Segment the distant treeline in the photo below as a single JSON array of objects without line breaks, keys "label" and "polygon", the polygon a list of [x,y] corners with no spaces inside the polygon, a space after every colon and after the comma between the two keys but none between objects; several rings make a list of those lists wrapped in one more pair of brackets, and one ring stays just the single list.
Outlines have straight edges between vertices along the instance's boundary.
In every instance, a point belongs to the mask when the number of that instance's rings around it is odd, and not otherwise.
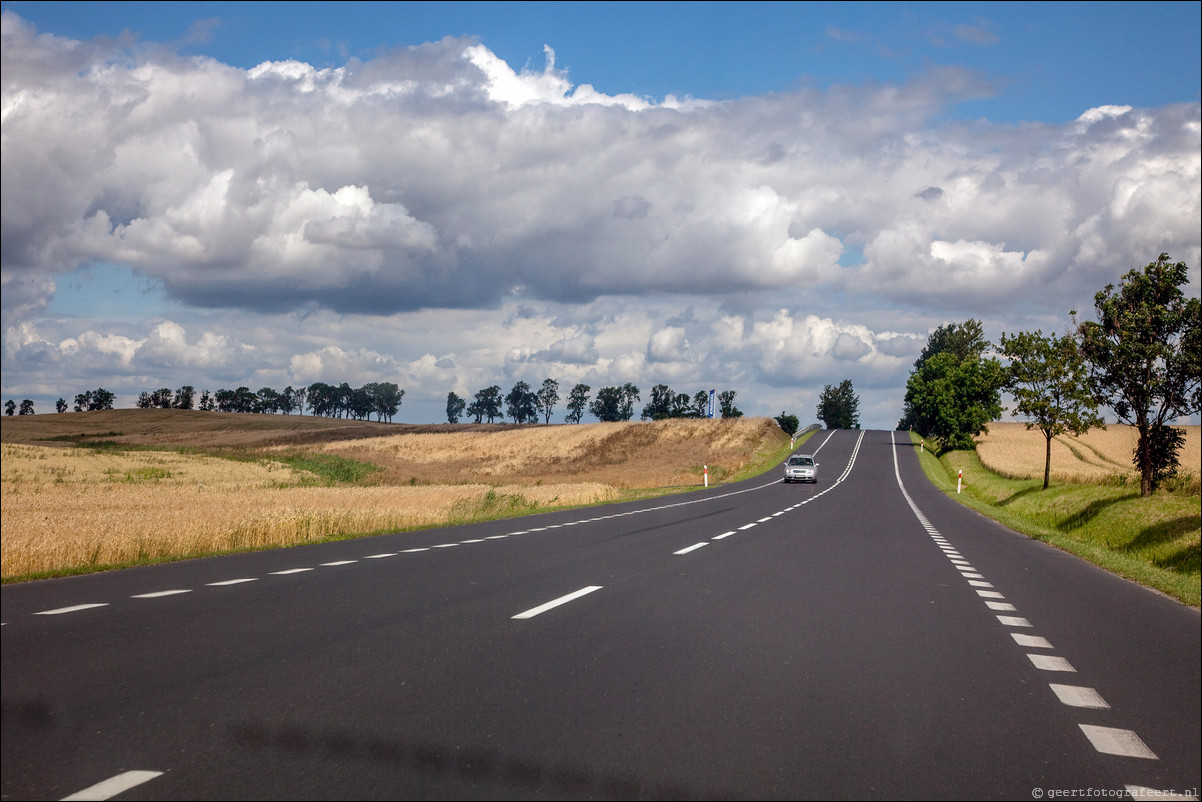
[{"label": "distant treeline", "polygon": [[[560,400],[558,381],[546,378],[537,392],[521,380],[504,396],[499,385],[492,385],[477,392],[470,403],[453,392],[448,393],[446,410],[448,423],[457,423],[464,415],[478,423],[503,420],[507,415],[513,423],[537,423],[540,415],[548,423],[555,407]],[[580,423],[586,410],[601,422],[630,420],[634,413],[634,402],[641,399],[639,388],[629,382],[621,386],[601,387],[590,402],[591,386],[577,383],[568,394],[566,422]],[[646,420],[693,417],[699,418],[708,416],[709,391],[699,391],[693,396],[673,392],[667,385],[659,384],[652,389],[650,401],[643,407],[641,417]],[[722,417],[738,417],[743,414],[734,405],[735,391],[729,389],[718,395]]]},{"label": "distant treeline", "polygon": [[[307,408],[309,415],[367,420],[374,414],[379,421],[390,422],[399,410],[406,391],[391,382],[374,382],[355,389],[345,382],[337,386],[319,382],[303,387],[286,387],[282,392],[266,386],[255,392],[246,387],[199,392],[191,385],[141,392],[136,407],[269,414],[303,414]],[[518,381],[506,395],[497,384],[478,391],[470,402],[452,392],[448,393],[446,411],[448,423],[458,423],[461,418],[490,423],[507,418],[514,423],[548,423],[560,399],[558,382],[547,378],[536,392],[524,381]],[[621,386],[601,387],[591,399],[591,386],[577,383],[567,395],[567,422],[580,423],[586,411],[601,421],[625,421],[633,418],[635,402],[641,399],[639,388],[629,382]],[[702,390],[691,396],[659,383],[652,388],[650,400],[642,407],[641,419],[700,418],[710,415],[710,391]],[[101,387],[75,395],[74,412],[112,409],[115,395]],[[722,417],[739,417],[743,414],[735,405],[736,390],[727,390],[717,394],[718,409],[714,411]],[[34,403],[27,399],[20,403],[19,415],[34,414]],[[5,414],[12,415],[19,410],[12,400],[5,403]],[[56,412],[66,412],[69,404],[61,397],[56,404]]]}]

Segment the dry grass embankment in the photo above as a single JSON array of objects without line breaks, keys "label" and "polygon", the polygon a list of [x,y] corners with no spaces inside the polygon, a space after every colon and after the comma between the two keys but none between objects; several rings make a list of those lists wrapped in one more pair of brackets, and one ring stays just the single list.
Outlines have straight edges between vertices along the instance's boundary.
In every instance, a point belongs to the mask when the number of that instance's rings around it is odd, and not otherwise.
[{"label": "dry grass embankment", "polygon": [[[709,464],[711,482],[733,476],[767,452],[774,453],[789,440],[769,418],[559,426],[407,426],[315,418],[151,410],[114,411],[5,418],[0,425],[3,458],[0,485],[3,526],[0,572],[4,579],[66,573],[248,549],[278,547],[379,532],[396,531],[615,500],[630,491],[700,485],[702,465]],[[322,465],[358,468],[333,481]]]}]

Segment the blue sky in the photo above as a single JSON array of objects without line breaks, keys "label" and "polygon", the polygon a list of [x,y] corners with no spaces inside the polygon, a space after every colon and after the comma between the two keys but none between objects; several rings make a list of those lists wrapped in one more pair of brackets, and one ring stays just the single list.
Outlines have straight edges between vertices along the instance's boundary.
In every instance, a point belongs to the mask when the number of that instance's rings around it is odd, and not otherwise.
[{"label": "blue sky", "polygon": [[796,86],[900,82],[934,64],[956,64],[976,71],[996,85],[991,98],[957,104],[949,113],[959,117],[983,116],[997,123],[1069,121],[1085,109],[1110,103],[1151,106],[1198,99],[1202,4],[1150,2],[829,3],[747,2],[662,3],[294,2],[284,4],[245,2],[8,2],[3,4],[49,33],[80,39],[131,34],[144,43],[163,43],[181,53],[203,55],[246,69],[268,60],[298,59],[319,67],[338,66],[350,58],[369,60],[385,50],[461,35],[474,36],[514,68],[543,66],[543,45],[551,45],[574,81],[590,83],[606,94],[632,93],[660,98],[670,94],[722,99],[790,90]]},{"label": "blue sky", "polygon": [[992,338],[1021,329],[1062,330],[1070,309],[1088,309],[1093,293],[1164,251],[1191,264],[1191,294],[1198,294],[1201,3],[6,3],[4,10],[3,395],[50,410],[55,399],[104,385],[126,406],[142,391],[190,384],[203,388],[394,380],[408,391],[398,420],[440,421],[446,393],[555,377],[561,384],[667,384],[680,391],[729,386],[747,414],[812,414],[822,385],[853,379],[867,427],[890,427],[899,417],[907,372],[932,327],[978,317]]}]

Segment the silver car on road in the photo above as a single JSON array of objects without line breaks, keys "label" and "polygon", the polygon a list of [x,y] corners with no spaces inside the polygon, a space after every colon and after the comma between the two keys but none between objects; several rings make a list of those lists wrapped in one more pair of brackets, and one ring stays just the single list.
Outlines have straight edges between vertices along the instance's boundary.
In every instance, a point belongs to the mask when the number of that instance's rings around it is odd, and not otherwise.
[{"label": "silver car on road", "polygon": [[817,464],[813,456],[801,454],[790,456],[785,466],[784,482],[809,482],[817,484]]}]

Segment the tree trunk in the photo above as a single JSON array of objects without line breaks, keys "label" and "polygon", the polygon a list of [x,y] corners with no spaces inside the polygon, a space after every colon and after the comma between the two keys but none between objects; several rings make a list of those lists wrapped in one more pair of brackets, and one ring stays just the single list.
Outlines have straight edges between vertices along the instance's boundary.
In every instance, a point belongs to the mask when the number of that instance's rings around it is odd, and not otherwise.
[{"label": "tree trunk", "polygon": [[1045,441],[1046,445],[1045,452],[1045,465],[1043,485],[1044,490],[1048,489],[1049,485],[1050,471],[1051,445],[1053,434],[1049,431],[1045,431]]},{"label": "tree trunk", "polygon": [[1153,474],[1154,468],[1151,451],[1151,438],[1150,428],[1146,421],[1140,419],[1136,424],[1139,432],[1139,438],[1136,449],[1136,464],[1140,472],[1140,489],[1141,497],[1151,496],[1153,491]]}]

